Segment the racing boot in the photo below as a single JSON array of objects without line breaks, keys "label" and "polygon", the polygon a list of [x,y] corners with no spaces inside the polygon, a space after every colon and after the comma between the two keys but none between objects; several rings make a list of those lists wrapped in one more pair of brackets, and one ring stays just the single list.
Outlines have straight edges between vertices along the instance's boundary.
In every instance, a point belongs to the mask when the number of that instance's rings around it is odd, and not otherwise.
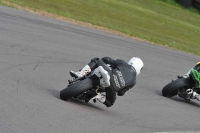
[{"label": "racing boot", "polygon": [[192,99],[198,99],[196,100],[200,101],[200,95],[198,93],[194,92],[193,91],[191,98]]},{"label": "racing boot", "polygon": [[90,69],[89,65],[86,65],[83,69],[77,72],[71,71],[70,70],[70,75],[75,78],[80,78],[91,72],[91,67]]}]

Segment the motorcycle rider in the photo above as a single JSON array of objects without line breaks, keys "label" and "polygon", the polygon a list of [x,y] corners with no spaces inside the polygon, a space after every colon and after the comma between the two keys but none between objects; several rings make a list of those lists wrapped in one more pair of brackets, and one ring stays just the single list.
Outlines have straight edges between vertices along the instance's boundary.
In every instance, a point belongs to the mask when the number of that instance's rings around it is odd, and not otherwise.
[{"label": "motorcycle rider", "polygon": [[[73,77],[78,78],[82,77],[94,70],[99,72],[102,71],[107,74],[108,77],[105,77],[104,80],[101,79],[99,84],[105,87],[106,95],[97,95],[96,99],[100,102],[104,104],[108,107],[112,106],[116,100],[116,93],[118,96],[122,96],[126,93],[125,92],[132,88],[136,83],[136,76],[139,75],[144,65],[142,60],[140,58],[136,57],[131,58],[129,62],[127,64],[124,60],[118,59],[113,59],[109,57],[105,57],[100,59],[101,58],[96,58],[96,57],[91,60],[91,62],[78,72],[70,71],[70,75]],[[97,73],[96,77],[100,78]],[[90,99],[95,96],[92,96],[88,99]],[[94,77],[96,76],[91,76]],[[86,101],[87,102],[90,100]]]},{"label": "motorcycle rider", "polygon": [[[199,95],[200,92],[200,83],[196,82],[195,84],[196,84],[197,87],[198,85],[197,89],[199,89],[199,91],[196,92],[191,89],[189,89],[178,92],[178,95],[183,98],[187,100],[192,99],[198,99],[196,100],[200,101],[200,93]],[[193,69],[199,72],[200,73],[200,62],[197,62],[194,68],[192,68],[188,71],[189,72],[183,75],[179,75],[178,78],[182,78],[182,77],[186,78],[190,76],[189,75],[192,69],[193,71]],[[200,76],[199,74],[199,79],[200,77]]]}]

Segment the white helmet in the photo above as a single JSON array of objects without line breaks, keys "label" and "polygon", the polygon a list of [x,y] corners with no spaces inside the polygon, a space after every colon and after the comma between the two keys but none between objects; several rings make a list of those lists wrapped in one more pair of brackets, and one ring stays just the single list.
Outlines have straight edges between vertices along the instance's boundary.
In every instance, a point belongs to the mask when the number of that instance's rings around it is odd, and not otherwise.
[{"label": "white helmet", "polygon": [[143,62],[140,58],[136,57],[133,57],[133,59],[132,57],[128,63],[130,65],[134,67],[136,71],[137,75],[139,75],[141,70],[142,70],[143,66],[144,66]]}]

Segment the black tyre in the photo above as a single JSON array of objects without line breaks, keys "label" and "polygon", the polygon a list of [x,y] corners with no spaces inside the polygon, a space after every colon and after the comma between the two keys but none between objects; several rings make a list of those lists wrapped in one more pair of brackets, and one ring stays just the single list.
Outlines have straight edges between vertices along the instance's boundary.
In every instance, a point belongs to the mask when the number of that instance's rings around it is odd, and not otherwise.
[{"label": "black tyre", "polygon": [[93,83],[91,79],[87,78],[83,80],[70,86],[66,88],[61,91],[60,92],[60,98],[63,100],[67,100],[81,93],[82,93],[87,90],[92,88],[93,87]]},{"label": "black tyre", "polygon": [[191,83],[190,78],[179,78],[181,79],[176,79],[178,80],[173,81],[165,86],[162,90],[162,95],[166,97],[172,97],[176,95],[177,95],[178,91],[178,89],[183,88],[183,87],[186,88],[191,88]]}]

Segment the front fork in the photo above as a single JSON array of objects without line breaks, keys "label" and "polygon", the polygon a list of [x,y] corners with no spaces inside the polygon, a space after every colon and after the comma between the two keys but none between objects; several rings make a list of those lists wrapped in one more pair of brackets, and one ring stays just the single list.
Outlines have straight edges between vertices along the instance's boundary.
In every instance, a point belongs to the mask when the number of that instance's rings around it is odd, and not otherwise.
[{"label": "front fork", "polygon": [[194,69],[192,69],[190,73],[190,74],[192,78],[195,83],[195,88],[196,88],[200,89],[200,76],[198,72],[199,71],[197,71]]}]

